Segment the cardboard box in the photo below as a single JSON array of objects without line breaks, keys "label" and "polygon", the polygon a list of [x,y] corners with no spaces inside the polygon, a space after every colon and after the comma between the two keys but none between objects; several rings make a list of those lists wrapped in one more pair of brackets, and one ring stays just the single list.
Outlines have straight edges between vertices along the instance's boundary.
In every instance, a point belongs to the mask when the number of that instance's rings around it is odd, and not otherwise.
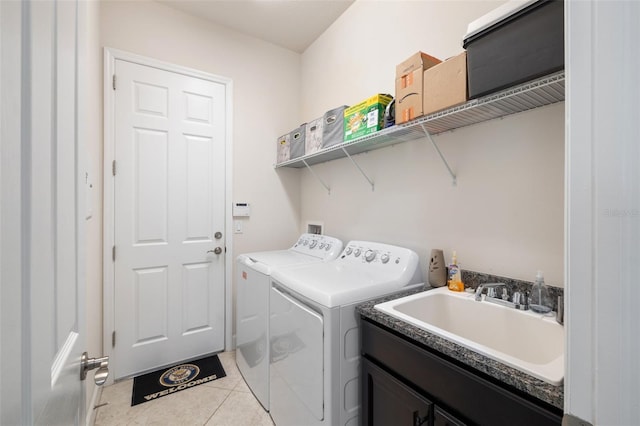
[{"label": "cardboard box", "polygon": [[407,122],[423,115],[423,69],[417,69],[403,77],[396,79],[395,88],[396,95],[395,114],[396,124]]},{"label": "cardboard box", "polygon": [[290,160],[290,134],[288,133],[277,139],[277,164]]},{"label": "cardboard box", "polygon": [[324,122],[323,117],[319,117],[319,118],[312,120],[307,124],[305,132],[305,155],[311,154],[317,152],[322,149],[323,145],[323,124]]},{"label": "cardboard box", "polygon": [[428,69],[440,63],[440,60],[422,52],[418,52],[409,58],[396,66],[395,99],[395,120],[396,124],[407,122],[423,115],[423,76],[424,70]]},{"label": "cardboard box", "polygon": [[461,104],[468,100],[467,87],[467,58],[466,51],[424,71],[423,85],[424,85],[423,109],[425,115],[447,108]]},{"label": "cardboard box", "polygon": [[411,73],[415,70],[419,69],[423,71],[441,62],[442,61],[423,52],[417,52],[406,60],[396,66],[396,78],[400,78],[407,75]]},{"label": "cardboard box", "polygon": [[384,112],[387,105],[393,100],[392,96],[384,94],[377,94],[349,108],[345,109],[344,114],[344,142],[366,135],[376,132],[383,128],[384,124]]}]

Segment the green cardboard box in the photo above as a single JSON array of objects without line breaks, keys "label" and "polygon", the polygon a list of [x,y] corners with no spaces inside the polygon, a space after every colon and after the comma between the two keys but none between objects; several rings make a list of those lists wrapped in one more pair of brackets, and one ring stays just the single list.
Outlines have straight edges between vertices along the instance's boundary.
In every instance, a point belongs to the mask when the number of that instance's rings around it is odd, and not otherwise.
[{"label": "green cardboard box", "polygon": [[384,124],[384,114],[386,107],[393,99],[392,95],[382,94],[377,94],[349,108],[345,109],[344,114],[344,141],[346,142],[368,134],[374,133],[383,128]]}]

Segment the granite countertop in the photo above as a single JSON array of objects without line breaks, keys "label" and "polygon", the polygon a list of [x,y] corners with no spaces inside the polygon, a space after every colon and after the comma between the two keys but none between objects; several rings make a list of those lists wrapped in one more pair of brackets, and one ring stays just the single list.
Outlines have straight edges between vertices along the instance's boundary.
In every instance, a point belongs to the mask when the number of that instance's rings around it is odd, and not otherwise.
[{"label": "granite countertop", "polygon": [[373,305],[431,289],[426,285],[422,288],[375,299],[358,305],[356,309],[362,316],[402,334],[408,338],[457,360],[498,380],[552,405],[562,410],[564,406],[564,385],[554,386],[485,356],[458,345],[453,342],[414,326],[402,320],[397,319],[375,309]]}]

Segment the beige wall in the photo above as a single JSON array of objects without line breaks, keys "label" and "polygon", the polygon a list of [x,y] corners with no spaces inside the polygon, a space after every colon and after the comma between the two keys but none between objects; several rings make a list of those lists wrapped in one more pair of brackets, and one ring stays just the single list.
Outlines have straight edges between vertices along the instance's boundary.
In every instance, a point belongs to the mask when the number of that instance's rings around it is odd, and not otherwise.
[{"label": "beige wall", "polygon": [[[458,185],[454,188],[447,172],[427,138],[355,156],[356,160],[375,182],[375,192],[346,158],[314,166],[314,170],[331,188],[330,196],[308,171],[301,171],[301,230],[309,219],[323,219],[326,232],[347,241],[353,239],[381,241],[410,247],[419,254],[426,279],[427,256],[432,248],[444,249],[447,262],[455,248],[462,268],[533,281],[537,269],[544,270],[548,284],[563,287],[564,127],[564,103],[438,135],[434,138],[458,177]],[[376,93],[394,93],[395,65],[420,49],[443,60],[462,51],[462,40],[468,23],[502,2],[471,1],[375,2],[358,0],[302,56],[302,92],[303,120],[313,119],[327,109],[343,104],[354,104]]]}]

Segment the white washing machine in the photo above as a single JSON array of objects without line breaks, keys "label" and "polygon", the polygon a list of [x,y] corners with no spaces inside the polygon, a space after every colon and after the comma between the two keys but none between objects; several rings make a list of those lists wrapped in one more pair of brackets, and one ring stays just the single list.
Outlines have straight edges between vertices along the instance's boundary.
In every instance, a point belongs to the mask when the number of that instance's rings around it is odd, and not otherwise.
[{"label": "white washing machine", "polygon": [[247,384],[264,408],[269,411],[269,300],[270,276],[276,269],[305,264],[311,264],[334,259],[341,253],[343,245],[341,241],[329,236],[310,234],[303,234],[291,248],[284,250],[257,252],[239,255],[237,259],[236,338],[236,363]]},{"label": "white washing machine", "polygon": [[270,317],[271,374],[270,385],[270,414],[277,426],[300,425],[358,425],[359,397],[360,392],[359,375],[360,352],[359,337],[359,320],[355,311],[355,305],[369,299],[422,285],[422,277],[417,254],[409,249],[373,242],[351,241],[337,259],[319,264],[306,265],[274,271],[271,278]]}]

